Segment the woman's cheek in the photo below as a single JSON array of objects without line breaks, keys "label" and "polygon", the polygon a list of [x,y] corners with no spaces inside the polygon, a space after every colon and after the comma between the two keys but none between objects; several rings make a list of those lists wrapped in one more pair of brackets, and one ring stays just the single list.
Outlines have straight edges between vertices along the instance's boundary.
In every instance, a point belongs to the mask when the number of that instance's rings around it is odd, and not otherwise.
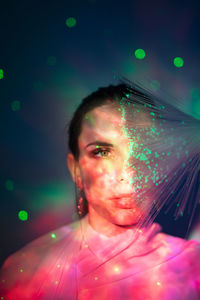
[{"label": "woman's cheek", "polygon": [[101,166],[100,165],[96,163],[96,164],[92,162],[90,163],[88,162],[82,165],[82,176],[86,182],[92,182],[97,180],[95,179],[101,178],[106,172],[106,168]]},{"label": "woman's cheek", "polygon": [[94,192],[96,197],[96,193],[102,194],[102,189],[106,189],[107,190],[113,185],[114,173],[114,167],[112,163],[111,162],[100,159],[93,160],[85,159],[86,160],[82,160],[81,167],[81,174],[84,186],[85,191],[89,193]]},{"label": "woman's cheek", "polygon": [[82,177],[85,188],[90,189],[92,187],[98,186],[98,182],[102,176],[103,173],[102,170],[91,167],[89,168],[84,168],[82,173]]}]

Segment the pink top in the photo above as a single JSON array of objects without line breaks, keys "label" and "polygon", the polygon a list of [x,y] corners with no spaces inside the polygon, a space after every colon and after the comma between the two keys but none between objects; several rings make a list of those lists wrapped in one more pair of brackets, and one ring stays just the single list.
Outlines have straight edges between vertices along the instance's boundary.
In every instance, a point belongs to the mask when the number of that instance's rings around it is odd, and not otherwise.
[{"label": "pink top", "polygon": [[200,244],[195,241],[188,241],[162,233],[160,225],[153,223],[150,227],[139,230],[134,228],[110,238],[96,232],[89,224],[87,215],[81,220],[62,227],[53,232],[57,238],[52,238],[51,233],[46,234],[30,243],[7,259],[2,267],[0,275],[0,297],[6,300],[35,300],[39,299],[46,300],[109,300],[114,299],[119,300],[176,300],[183,299],[193,300],[200,299]]}]

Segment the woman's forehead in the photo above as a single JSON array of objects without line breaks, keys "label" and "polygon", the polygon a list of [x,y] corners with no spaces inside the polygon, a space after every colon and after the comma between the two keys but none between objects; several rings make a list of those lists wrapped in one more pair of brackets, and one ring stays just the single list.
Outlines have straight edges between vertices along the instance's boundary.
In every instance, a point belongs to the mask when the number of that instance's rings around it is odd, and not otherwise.
[{"label": "woman's forehead", "polygon": [[84,119],[86,125],[96,126],[103,125],[104,121],[107,125],[111,125],[115,124],[115,125],[124,123],[123,122],[122,117],[120,104],[116,103],[111,103],[113,104],[106,104],[96,108],[91,111],[87,113]]},{"label": "woman's forehead", "polygon": [[[119,144],[123,140],[128,140],[127,134],[126,134],[123,127],[127,127],[127,121],[123,113],[123,108],[120,103],[112,103],[103,105],[92,110],[86,114],[83,120],[81,133],[79,137],[79,141],[81,141],[81,145],[84,141],[88,142],[95,138],[99,139],[103,139],[112,140]],[[134,126],[135,121],[139,117],[135,117],[132,124],[129,124],[129,126]],[[144,116],[144,114],[141,110],[138,115],[141,120],[145,117],[141,118],[142,113]],[[144,118],[147,120],[147,117]]]},{"label": "woman's forehead", "polygon": [[139,125],[150,125],[150,118],[147,112],[141,105],[137,105],[137,106],[131,108],[126,105],[122,105],[118,102],[114,102],[97,107],[86,114],[82,123],[84,123],[82,125],[87,127],[110,126],[117,125],[121,127],[122,126],[129,123],[130,126]]},{"label": "woman's forehead", "polygon": [[81,133],[83,136],[85,132],[86,133],[88,134],[88,130],[91,134],[96,134],[100,133],[106,135],[112,135],[113,131],[119,132],[122,128],[124,124],[124,121],[120,112],[118,109],[120,109],[120,105],[106,105],[108,104],[101,106],[94,109],[86,114],[82,123],[82,128]]}]

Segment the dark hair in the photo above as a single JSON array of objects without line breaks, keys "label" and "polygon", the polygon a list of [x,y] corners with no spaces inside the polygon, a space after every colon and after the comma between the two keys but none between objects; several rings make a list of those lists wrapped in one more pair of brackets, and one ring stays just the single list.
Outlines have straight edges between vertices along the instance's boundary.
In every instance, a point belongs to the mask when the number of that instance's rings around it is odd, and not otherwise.
[{"label": "dark hair", "polygon": [[[68,131],[69,140],[68,141],[69,149],[75,158],[78,162],[79,156],[78,138],[81,132],[82,121],[85,115],[90,111],[96,108],[105,104],[108,99],[112,102],[119,102],[123,99],[127,102],[138,103],[147,106],[151,107],[155,106],[154,102],[148,94],[143,92],[142,88],[138,87],[134,88],[128,84],[122,83],[124,84],[119,84],[115,86],[114,85],[110,85],[106,87],[102,87],[100,88],[83,99],[81,103],[76,110],[69,124]],[[83,192],[81,195],[83,199],[83,205],[84,209],[83,210],[82,217],[88,213],[87,201]]]}]

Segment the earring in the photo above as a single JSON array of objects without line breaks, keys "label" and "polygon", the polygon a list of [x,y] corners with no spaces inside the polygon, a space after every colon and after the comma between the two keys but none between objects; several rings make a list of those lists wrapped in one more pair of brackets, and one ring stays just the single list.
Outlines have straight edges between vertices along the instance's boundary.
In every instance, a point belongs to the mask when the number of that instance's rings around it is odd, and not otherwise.
[{"label": "earring", "polygon": [[78,206],[78,213],[80,216],[83,212],[83,200],[82,195],[79,199],[78,204],[77,208]]}]

